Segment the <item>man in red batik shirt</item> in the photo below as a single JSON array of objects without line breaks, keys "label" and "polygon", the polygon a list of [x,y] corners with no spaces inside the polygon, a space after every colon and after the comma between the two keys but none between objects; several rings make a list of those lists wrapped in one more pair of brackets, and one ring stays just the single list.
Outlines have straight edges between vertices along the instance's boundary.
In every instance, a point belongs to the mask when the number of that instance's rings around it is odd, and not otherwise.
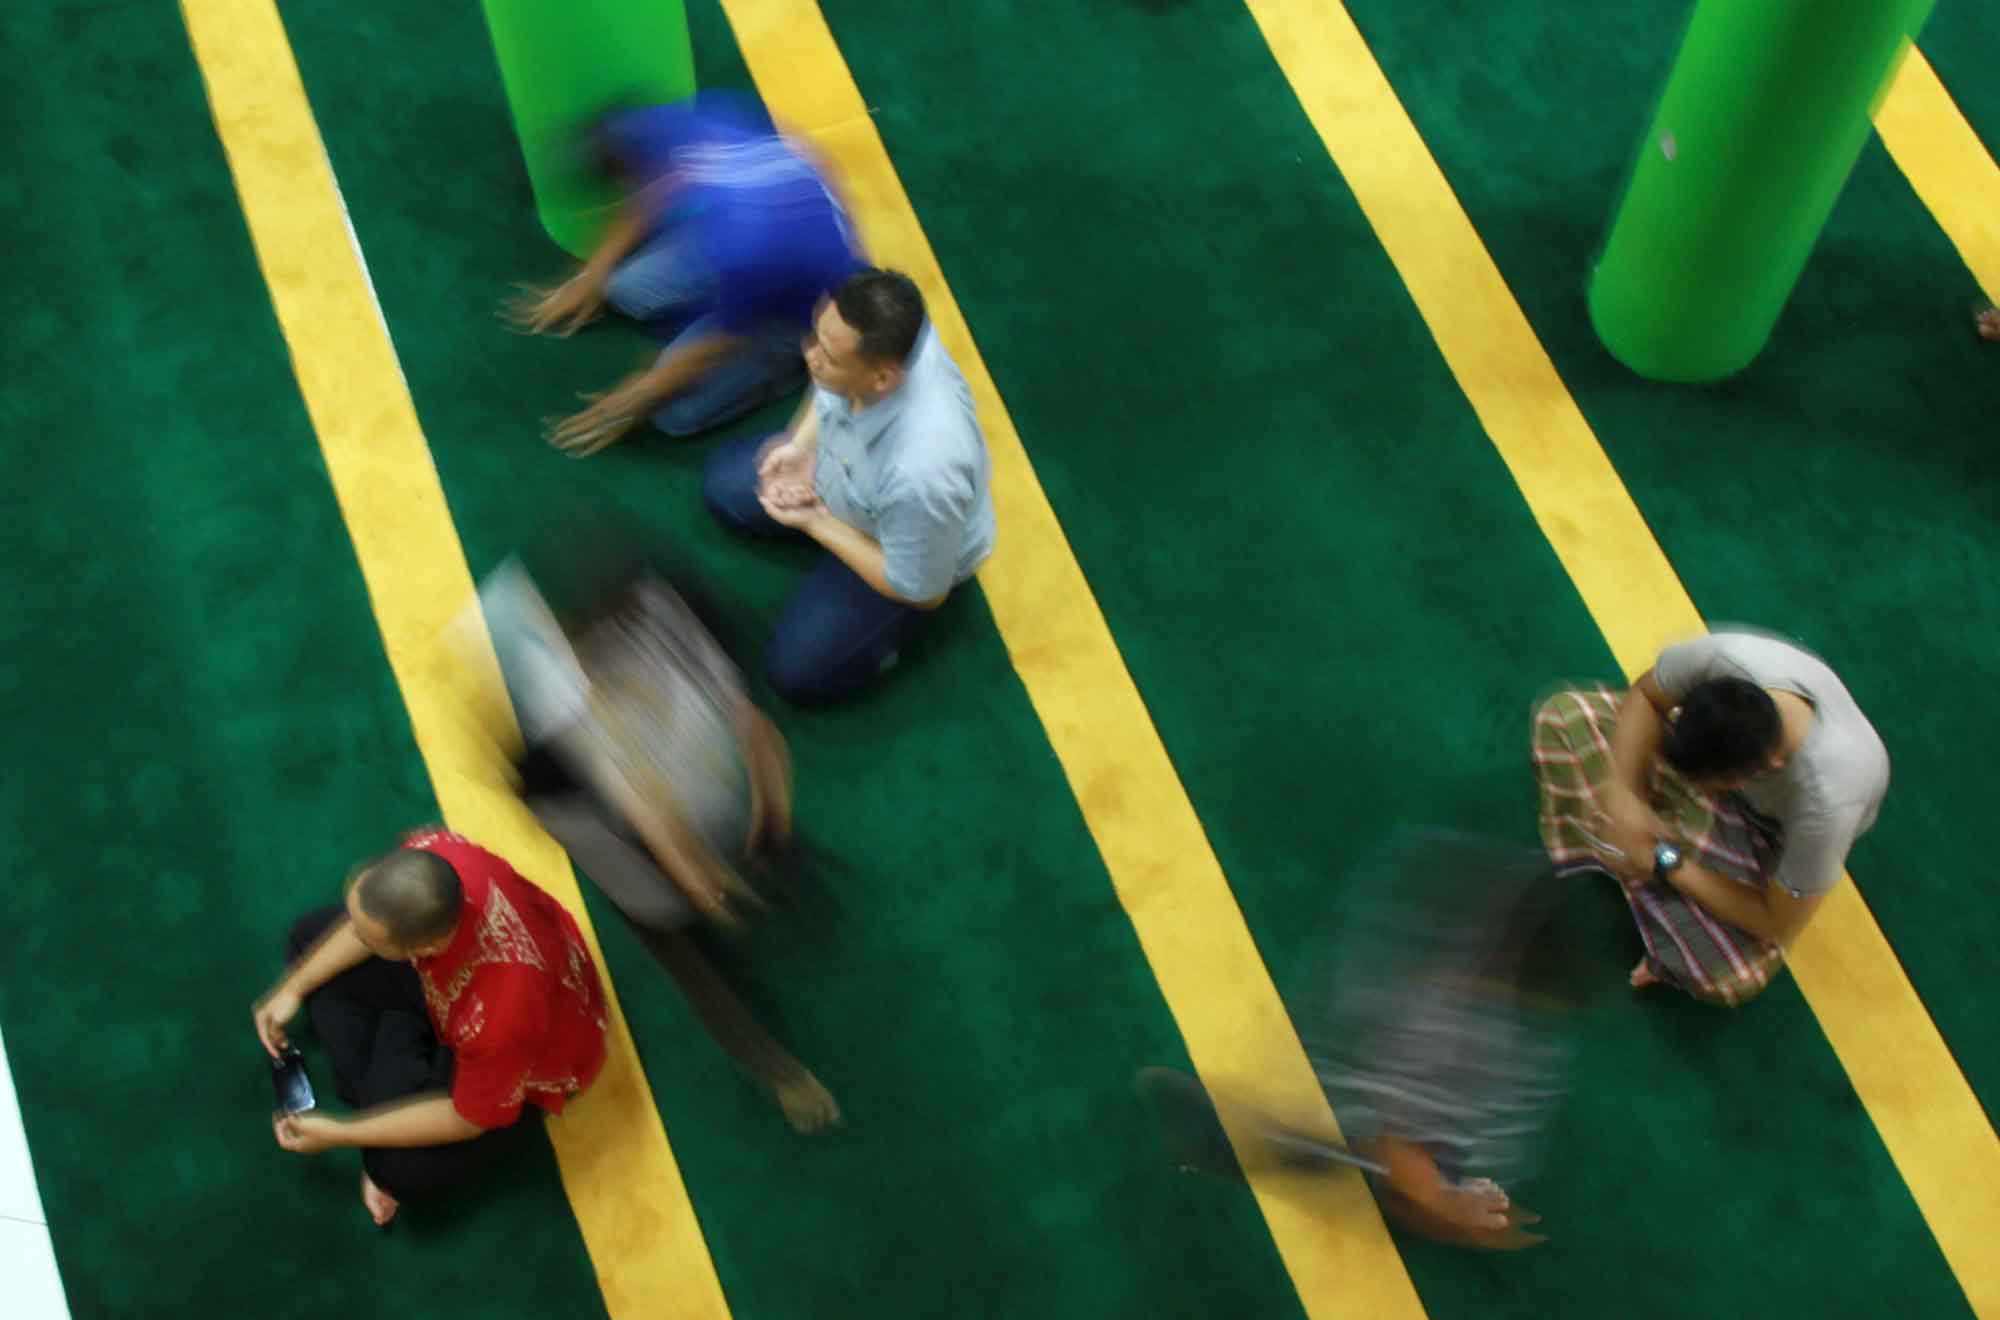
[{"label": "man in red batik shirt", "polygon": [[362,1199],[378,1224],[387,1224],[403,1199],[422,1196],[463,1179],[486,1160],[529,1103],[552,1114],[596,1077],[605,1057],[606,1004],[602,983],[574,920],[563,907],[497,856],[441,828],[412,833],[397,851],[357,867],[348,880],[345,906],[311,913],[295,926],[290,939],[291,968],[252,1011],[257,1035],[274,1058],[286,1045],[285,1025],[304,1006],[331,1058],[337,1091],[360,1112],[340,1119],[314,1111],[274,1119],[276,1139],[287,1150],[311,1155],[339,1145],[362,1148]]}]

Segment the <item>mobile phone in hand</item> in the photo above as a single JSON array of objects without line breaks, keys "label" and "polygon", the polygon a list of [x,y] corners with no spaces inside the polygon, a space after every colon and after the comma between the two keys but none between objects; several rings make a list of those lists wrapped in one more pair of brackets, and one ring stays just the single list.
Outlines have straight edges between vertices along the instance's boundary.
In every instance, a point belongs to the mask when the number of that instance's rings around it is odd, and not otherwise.
[{"label": "mobile phone in hand", "polygon": [[294,1114],[309,1111],[316,1107],[316,1101],[306,1069],[303,1056],[296,1048],[288,1047],[271,1063],[278,1111],[282,1114]]}]

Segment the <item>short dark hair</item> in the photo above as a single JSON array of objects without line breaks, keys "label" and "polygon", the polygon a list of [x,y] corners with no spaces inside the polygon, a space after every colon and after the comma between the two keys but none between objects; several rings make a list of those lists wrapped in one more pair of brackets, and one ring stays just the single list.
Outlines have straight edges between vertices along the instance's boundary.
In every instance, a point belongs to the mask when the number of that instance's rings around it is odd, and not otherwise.
[{"label": "short dark hair", "polygon": [[1731,777],[1759,771],[1779,743],[1782,730],[1778,709],[1767,691],[1744,678],[1726,677],[1701,681],[1689,691],[1667,733],[1662,750],[1666,762],[1682,774],[1694,778]]},{"label": "short dark hair", "polygon": [[421,946],[448,933],[457,924],[463,905],[463,889],[457,873],[445,859],[422,849],[400,849],[363,865],[355,873],[350,884],[360,910],[383,926],[390,939],[403,948]]},{"label": "short dark hair", "polygon": [[927,312],[921,294],[914,282],[899,272],[870,268],[855,272],[840,285],[833,298],[842,320],[859,334],[859,356],[877,363],[901,363],[909,357],[922,330]]}]

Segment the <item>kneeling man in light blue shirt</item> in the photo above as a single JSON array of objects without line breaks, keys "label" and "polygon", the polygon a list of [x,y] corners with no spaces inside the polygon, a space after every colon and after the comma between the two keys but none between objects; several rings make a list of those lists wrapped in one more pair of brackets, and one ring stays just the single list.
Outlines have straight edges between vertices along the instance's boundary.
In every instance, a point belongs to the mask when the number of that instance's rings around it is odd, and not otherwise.
[{"label": "kneeling man in light blue shirt", "polygon": [[814,385],[789,428],[774,437],[741,441],[718,452],[707,469],[704,496],[724,524],[754,535],[805,535],[829,552],[802,583],[778,621],[765,668],[778,694],[801,705],[834,701],[860,691],[895,660],[901,643],[991,554],[996,534],[988,454],[965,381],[927,319],[921,293],[905,275],[866,269],[846,279],[817,309],[803,352]]}]

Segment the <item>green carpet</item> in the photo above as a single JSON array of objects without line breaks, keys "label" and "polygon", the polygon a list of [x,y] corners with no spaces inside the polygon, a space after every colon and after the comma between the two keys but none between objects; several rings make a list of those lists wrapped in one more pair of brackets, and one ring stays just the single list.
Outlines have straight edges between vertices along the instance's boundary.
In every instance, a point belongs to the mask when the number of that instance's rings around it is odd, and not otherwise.
[{"label": "green carpet", "polygon": [[[1281,979],[1313,952],[1302,944],[1342,864],[1392,822],[1450,822],[1532,840],[1524,719],[1535,691],[1556,677],[1613,672],[1605,651],[1245,13],[1188,4],[1019,20],[1008,5],[961,8],[959,22],[912,35],[876,6],[839,3],[828,14],[1010,408],[1271,965]],[[1951,1314],[1964,1304],[1811,1016],[1788,981],[1738,1020],[1667,998],[1636,1014],[1620,1000],[1593,1025],[1559,1147],[1564,1166],[1527,1194],[1565,1248],[1496,1263],[1420,1247],[1407,1253],[1425,1302],[1438,1314],[1545,1313],[1556,1296],[1581,1314],[1709,1314],[1779,1296],[1798,1311],[1872,1315],[1884,1287],[1920,1293],[1925,1313]],[[1411,109],[1448,48],[1467,64],[1541,41],[1541,22],[1491,13],[1482,32],[1458,14],[1396,12],[1413,44]],[[1569,111],[1549,110],[1532,165],[1509,171],[1511,216],[1547,214],[1541,197],[1576,154]],[[1577,43],[1635,87],[1651,79],[1623,13]],[[1878,1249],[1850,1256],[1743,1249],[1780,1223],[1788,1241],[1835,1240],[1855,1221],[1870,1224]],[[1029,92],[980,50],[1062,51]],[[1545,304],[1576,305],[1587,238],[1536,289]],[[1538,85],[1467,75],[1460,82],[1514,105],[1544,93]],[[1636,937],[1618,929],[1600,956],[1613,987],[1637,953]],[[943,119],[933,111],[956,96],[1001,112]],[[1608,214],[1609,191],[1560,203],[1587,217]],[[1671,1275],[1675,1290],[1634,1298],[1630,1280]],[[1734,607],[1736,617],[1768,618],[1767,595]],[[998,252],[985,217],[1013,211]],[[1621,171],[1628,130],[1611,147],[1606,175]],[[1661,21],[1653,50],[1670,49],[1676,27]],[[1088,373],[1076,369],[1075,344],[1092,343]],[[1526,154],[1528,131],[1508,123],[1506,137]]]},{"label": "green carpet", "polygon": [[472,1298],[462,1315],[603,1313],[547,1144],[533,1134],[481,1190],[383,1237],[359,1213],[354,1161],[303,1161],[277,1149],[268,1131],[271,1091],[248,1005],[280,970],[285,927],[305,907],[334,900],[346,863],[436,813],[252,251],[176,9],[68,4],[11,11],[6,46],[22,57],[7,90],[9,122],[29,126],[2,184],[23,295],[9,339],[18,356],[0,390],[14,443],[0,557],[10,567],[3,689],[16,764],[7,781],[4,857],[14,911],[0,977],[0,1019],[74,1316],[440,1314],[440,1299]]},{"label": "green carpet", "polygon": [[[5,849],[21,919],[0,968],[0,1013],[74,1314],[601,1314],[545,1141],[531,1139],[480,1189],[377,1235],[354,1204],[351,1157],[302,1161],[274,1149],[248,1012],[291,914],[328,896],[346,862],[435,811],[270,310],[176,14],[64,2],[0,19],[22,64],[4,97],[25,134],[1,188],[29,290],[2,399],[16,425],[14,516],[0,530],[15,589],[4,657],[10,721],[32,768],[8,792]],[[827,18],[1275,977],[1298,972],[1352,862],[1393,825],[1446,824],[1532,840],[1525,713],[1550,679],[1612,673],[1609,656],[1245,11],[1224,3],[912,7],[829,0]],[[730,1067],[601,900],[589,903],[731,1305],[737,1317],[1300,1314],[1248,1194],[1166,1171],[1129,1095],[1134,1070],[1186,1057],[980,595],[963,592],[883,691],[842,712],[779,714],[798,760],[801,824],[835,860],[836,921],[776,928],[722,955],[849,1111],[843,1132],[801,1140]],[[1863,891],[1989,1108],[2000,1067],[1975,986],[1996,921],[1975,869],[1976,728],[1995,631],[1992,428],[2000,376],[1967,330],[1972,282],[1878,147],[1871,146],[1768,353],[1743,379],[1706,392],[1645,387],[1608,362],[1582,319],[1581,280],[1684,16],[1680,5],[1555,14],[1420,0],[1355,0],[1349,7],[1700,608],[1793,632],[1825,651],[1885,732],[1898,776],[1880,825],[1853,856]],[[1603,981],[1549,1173],[1523,1192],[1555,1240],[1526,1256],[1481,1257],[1404,1244],[1423,1302],[1437,1317],[1778,1314],[1954,1316],[1967,1308],[1809,1013],[1788,979],[1740,1015],[1617,989],[1638,945],[1614,895],[1584,889]],[[281,10],[474,571],[618,521],[669,541],[767,620],[808,556],[723,535],[698,504],[703,443],[636,442],[578,464],[544,448],[536,424],[641,360],[645,339],[613,327],[562,343],[507,335],[490,313],[512,282],[561,269],[536,222],[476,10],[287,0]],[[2000,94],[1983,79],[2000,20],[1946,0],[1925,48],[1988,142],[2000,141]],[[714,0],[690,10],[703,83],[748,85]]]}]

